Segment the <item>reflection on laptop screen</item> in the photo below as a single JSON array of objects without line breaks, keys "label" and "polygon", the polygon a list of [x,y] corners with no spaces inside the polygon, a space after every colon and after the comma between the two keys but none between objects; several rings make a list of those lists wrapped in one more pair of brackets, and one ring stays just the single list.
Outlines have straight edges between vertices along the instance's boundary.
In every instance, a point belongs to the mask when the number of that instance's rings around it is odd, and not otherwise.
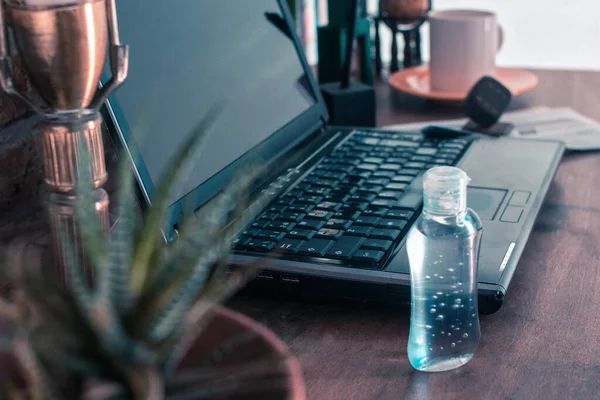
[{"label": "reflection on laptop screen", "polygon": [[211,106],[224,98],[226,107],[202,150],[202,155],[187,179],[173,196],[173,202],[194,189],[316,103],[276,0],[129,0],[116,2],[122,43],[130,45],[130,67],[127,82],[111,97],[111,103],[125,119],[124,123],[132,130],[139,124],[144,127],[143,138],[137,145],[152,181],[156,183],[167,166],[171,156]]}]

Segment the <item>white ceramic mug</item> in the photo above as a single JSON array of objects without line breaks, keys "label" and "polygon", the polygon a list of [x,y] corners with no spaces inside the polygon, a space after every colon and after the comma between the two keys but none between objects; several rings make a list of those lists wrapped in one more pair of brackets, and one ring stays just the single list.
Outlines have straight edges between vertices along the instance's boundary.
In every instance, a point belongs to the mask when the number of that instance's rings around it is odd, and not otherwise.
[{"label": "white ceramic mug", "polygon": [[461,93],[467,92],[483,75],[494,75],[496,54],[501,49],[503,35],[495,14],[487,11],[469,10],[445,10],[443,11],[433,11],[428,14],[430,29],[430,69],[431,89],[435,91]]}]

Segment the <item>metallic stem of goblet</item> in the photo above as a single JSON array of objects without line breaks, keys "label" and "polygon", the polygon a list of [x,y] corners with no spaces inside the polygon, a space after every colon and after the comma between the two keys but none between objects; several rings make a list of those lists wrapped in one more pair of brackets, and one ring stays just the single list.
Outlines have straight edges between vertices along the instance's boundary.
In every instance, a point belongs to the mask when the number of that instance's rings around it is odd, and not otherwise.
[{"label": "metallic stem of goblet", "polygon": [[[107,180],[101,127],[103,122],[98,114],[92,118],[87,120],[68,122],[44,121],[38,124],[39,136],[43,151],[43,166],[45,182],[49,189],[56,192],[67,193],[74,192],[77,187],[78,179],[82,175],[81,168],[87,168],[95,189],[100,188]],[[77,151],[82,148],[88,155],[87,165],[81,158],[81,154]]]},{"label": "metallic stem of goblet", "polygon": [[[76,120],[67,122],[43,121],[38,124],[38,137],[42,148],[44,179],[46,188],[50,193],[45,202],[52,234],[51,236],[56,264],[59,268],[59,276],[65,285],[69,283],[67,271],[65,267],[67,262],[73,262],[68,257],[75,257],[84,267],[90,280],[93,280],[93,271],[89,267],[82,240],[81,229],[75,208],[78,201],[77,193],[80,175],[82,177],[82,168],[86,168],[94,189],[91,197],[96,215],[104,232],[108,233],[110,228],[109,215],[109,196],[102,188],[107,179],[102,136],[102,121],[100,115],[95,115],[92,119]],[[84,151],[88,159],[82,161],[80,149]]]},{"label": "metallic stem of goblet", "polygon": [[[58,268],[57,272],[60,279],[65,285],[69,285],[70,279],[66,265],[73,265],[72,257],[82,264],[89,281],[93,283],[94,271],[93,267],[89,265],[88,259],[85,252],[85,248],[82,244],[81,228],[76,215],[75,206],[78,200],[77,196],[72,194],[52,193],[47,198],[46,207],[51,229],[51,235],[55,264]],[[105,231],[108,232],[109,226],[109,199],[108,195],[104,189],[95,189],[91,193],[97,218]]]},{"label": "metallic stem of goblet", "polygon": [[[23,101],[42,118],[38,128],[43,157],[44,182],[49,195],[45,201],[50,223],[55,254],[64,279],[65,264],[70,258],[70,249],[74,249],[75,255],[82,263],[87,261],[81,241],[80,226],[77,220],[75,209],[78,200],[76,196],[81,168],[87,168],[93,182],[93,198],[95,210],[103,229],[109,233],[109,197],[102,188],[107,179],[101,130],[102,122],[97,112],[108,96],[125,82],[128,71],[128,46],[120,44],[115,0],[83,0],[75,4],[31,6],[0,0],[0,84],[7,93]],[[28,78],[47,103],[48,108],[43,108],[30,99],[28,93],[20,93],[15,87],[6,28],[9,22],[11,26],[15,44]],[[109,52],[112,77],[99,90],[100,76],[105,64],[107,45]],[[89,163],[82,162],[79,151],[83,145],[89,157]]]}]

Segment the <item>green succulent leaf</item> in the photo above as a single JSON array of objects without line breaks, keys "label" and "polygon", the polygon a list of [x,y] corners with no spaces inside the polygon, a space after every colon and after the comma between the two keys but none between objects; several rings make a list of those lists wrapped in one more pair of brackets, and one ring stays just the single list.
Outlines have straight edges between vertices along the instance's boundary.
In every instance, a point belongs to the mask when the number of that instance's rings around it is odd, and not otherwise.
[{"label": "green succulent leaf", "polygon": [[58,231],[58,243],[61,248],[59,252],[64,258],[63,263],[69,287],[79,311],[85,315],[90,313],[94,304],[94,300],[86,277],[84,273],[84,267],[80,252],[77,252],[68,231]]},{"label": "green succulent leaf", "polygon": [[163,228],[164,211],[172,190],[192,164],[198,154],[198,148],[210,131],[220,113],[221,105],[212,108],[207,115],[199,123],[172,159],[157,188],[153,203],[146,217],[143,229],[136,242],[132,269],[132,284],[136,297],[140,296],[147,281],[151,262],[158,250],[157,243],[159,239],[159,234]]},{"label": "green succulent leaf", "polygon": [[78,186],[76,191],[75,212],[77,219],[77,223],[85,248],[86,256],[90,261],[89,265],[97,270],[96,273],[101,273],[105,268],[108,262],[108,247],[107,232],[102,228],[99,217],[96,210],[94,195],[98,193],[94,189],[92,178],[89,167],[84,167],[91,165],[88,148],[84,143],[78,142],[79,166]]},{"label": "green succulent leaf", "polygon": [[130,312],[134,304],[130,283],[131,274],[130,267],[133,255],[133,245],[135,229],[133,183],[133,177],[129,160],[124,156],[119,164],[119,181],[120,189],[117,204],[117,210],[118,220],[109,240],[110,246],[109,262],[105,270],[100,275],[101,280],[99,286],[102,299],[115,307],[121,315]]},{"label": "green succulent leaf", "polygon": [[[240,215],[232,217],[233,221],[227,224],[224,232],[218,235],[222,238],[222,243],[213,245],[222,252],[220,261],[212,271],[211,277],[203,287],[201,293],[201,298],[197,296],[192,300],[196,303],[187,309],[186,315],[176,315],[172,317],[178,321],[171,327],[179,327],[180,333],[177,337],[179,341],[168,343],[164,349],[160,359],[167,359],[165,363],[165,371],[170,372],[175,368],[181,357],[187,350],[187,346],[194,340],[201,330],[200,322],[212,308],[215,304],[219,304],[225,301],[255,276],[258,269],[265,261],[260,260],[254,263],[232,270],[228,267],[227,259],[230,243],[240,230],[256,217],[254,210],[262,210],[270,200],[267,196],[261,195],[249,209],[244,211],[237,210]],[[164,357],[165,351],[168,356]]]},{"label": "green succulent leaf", "polygon": [[214,238],[223,227],[226,211],[230,209],[235,199],[234,193],[227,191],[216,201],[200,210],[198,216],[192,220],[185,222],[178,241],[169,252],[165,252],[161,265],[163,265],[153,279],[146,292],[149,297],[153,297],[165,288],[165,283],[172,281],[174,277],[179,276],[188,264],[189,266],[189,260],[198,254],[211,249],[214,245]]},{"label": "green succulent leaf", "polygon": [[34,305],[42,319],[44,326],[54,331],[56,339],[67,342],[73,346],[83,344],[93,349],[98,349],[98,343],[93,329],[90,324],[86,314],[82,313],[75,301],[71,291],[66,289],[47,274],[40,276],[34,275],[26,269],[26,274],[22,284],[22,288],[29,302]]},{"label": "green succulent leaf", "polygon": [[33,342],[33,347],[36,353],[43,359],[50,360],[58,365],[66,368],[70,371],[81,376],[103,378],[115,378],[115,373],[110,363],[100,359],[91,357],[78,349],[70,350],[52,345],[52,343],[38,341]]}]

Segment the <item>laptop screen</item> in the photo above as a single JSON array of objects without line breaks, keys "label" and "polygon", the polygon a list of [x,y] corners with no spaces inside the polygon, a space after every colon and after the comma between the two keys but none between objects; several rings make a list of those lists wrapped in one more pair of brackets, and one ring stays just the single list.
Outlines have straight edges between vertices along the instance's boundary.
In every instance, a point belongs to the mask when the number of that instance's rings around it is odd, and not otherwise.
[{"label": "laptop screen", "polygon": [[225,100],[225,108],[202,149],[201,156],[191,172],[171,198],[175,201],[193,190],[259,144],[279,129],[317,103],[277,1],[273,0],[129,0],[116,2],[122,43],[130,45],[130,66],[127,81],[110,99],[110,104],[117,112],[119,125],[135,135],[141,130],[141,139],[134,144],[152,182],[157,182],[168,165],[170,158],[211,106],[221,100]]}]

